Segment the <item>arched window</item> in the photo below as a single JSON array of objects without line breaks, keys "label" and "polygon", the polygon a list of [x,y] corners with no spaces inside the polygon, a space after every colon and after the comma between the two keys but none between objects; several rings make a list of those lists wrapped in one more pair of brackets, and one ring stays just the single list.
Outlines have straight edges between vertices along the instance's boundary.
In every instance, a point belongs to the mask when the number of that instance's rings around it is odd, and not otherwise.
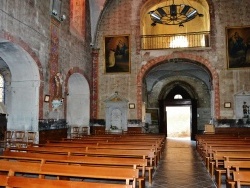
[{"label": "arched window", "polygon": [[4,79],[2,75],[0,73],[0,102],[3,102],[4,104],[4,92],[5,94],[4,90],[5,92],[4,83]]},{"label": "arched window", "polygon": [[174,97],[174,99],[183,99],[183,98],[180,94],[176,94]]}]

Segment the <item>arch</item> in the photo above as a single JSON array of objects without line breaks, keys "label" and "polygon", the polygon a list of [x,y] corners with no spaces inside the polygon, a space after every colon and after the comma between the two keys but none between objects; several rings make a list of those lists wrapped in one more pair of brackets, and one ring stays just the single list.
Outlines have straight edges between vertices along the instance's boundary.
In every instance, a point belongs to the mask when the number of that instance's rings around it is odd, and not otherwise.
[{"label": "arch", "polygon": [[148,13],[149,12],[155,10],[160,7],[169,6],[172,4],[172,1],[166,1],[168,0],[163,1],[153,0],[152,1],[148,1],[144,3],[140,11],[141,24],[140,31],[142,35],[150,35],[167,34],[186,33],[193,32],[210,31],[210,14],[209,5],[207,1],[205,0],[188,0],[190,1],[184,0],[174,0],[174,4],[178,5],[179,4],[188,4],[197,9],[198,12],[204,16],[201,18],[197,17],[191,21],[189,23],[189,21],[183,24],[184,26],[182,30],[182,26],[177,32],[176,27],[180,27],[177,25],[167,25],[168,29],[166,31],[166,25],[162,24],[157,24],[156,23],[157,27],[152,27],[151,24],[153,22],[150,17]]},{"label": "arch", "polygon": [[0,32],[0,56],[7,66],[9,70],[10,74],[8,77],[8,84],[6,87],[7,92],[6,95],[6,105],[8,116],[8,121],[7,125],[8,129],[18,130],[27,130],[38,131],[38,119],[42,117],[43,111],[43,80],[41,64],[38,58],[33,50],[23,41],[14,37],[10,34],[4,31]]},{"label": "arch", "polygon": [[42,70],[43,70],[42,65],[38,57],[34,51],[29,46],[29,45],[19,38],[17,38],[11,35],[10,33],[3,30],[0,33],[0,44],[1,42],[1,41],[5,41],[5,40],[13,43],[19,46],[25,51],[26,51],[33,60],[35,63],[38,69],[39,73],[40,82],[39,95],[39,119],[42,119],[43,117],[43,100],[44,82],[44,78]]},{"label": "arch", "polygon": [[220,117],[220,106],[219,85],[219,79],[218,74],[216,70],[208,60],[203,58],[203,57],[192,54],[185,53],[179,52],[178,52],[165,56],[160,56],[150,60],[146,64],[141,67],[137,76],[137,115],[138,119],[142,119],[142,103],[143,79],[152,68],[163,63],[166,63],[166,60],[174,59],[178,57],[179,58],[187,59],[198,62],[207,68],[211,75],[212,79],[212,85],[214,92],[214,114],[215,118],[219,119]]},{"label": "arch", "polygon": [[85,76],[83,75],[83,71],[78,68],[72,68],[67,75],[65,86],[66,97],[65,102],[66,100],[66,106],[65,115],[67,122],[71,125],[85,126],[89,126],[90,116],[90,90],[89,83]]}]

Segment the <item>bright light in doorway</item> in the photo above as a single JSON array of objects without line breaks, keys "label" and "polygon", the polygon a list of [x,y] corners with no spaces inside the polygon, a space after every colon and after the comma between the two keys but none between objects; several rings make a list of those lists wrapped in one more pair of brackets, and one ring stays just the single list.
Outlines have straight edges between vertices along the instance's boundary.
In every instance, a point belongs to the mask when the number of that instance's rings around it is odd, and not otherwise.
[{"label": "bright light in doorway", "polygon": [[167,126],[167,137],[190,137],[191,135],[190,129],[192,127],[190,126],[191,118],[190,106],[167,106],[166,108]]}]

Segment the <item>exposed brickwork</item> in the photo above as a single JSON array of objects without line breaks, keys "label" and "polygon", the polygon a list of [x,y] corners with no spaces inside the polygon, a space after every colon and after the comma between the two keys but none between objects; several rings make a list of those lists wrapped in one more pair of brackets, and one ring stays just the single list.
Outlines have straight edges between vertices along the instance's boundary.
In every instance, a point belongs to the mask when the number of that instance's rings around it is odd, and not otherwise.
[{"label": "exposed brickwork", "polygon": [[[203,50],[196,50],[190,49],[186,51],[175,50],[151,51],[142,51],[140,47],[141,38],[140,37],[142,29],[141,22],[141,14],[154,4],[159,3],[159,0],[128,0],[126,1],[110,1],[104,11],[99,27],[97,35],[97,45],[100,49],[99,61],[100,63],[98,73],[98,84],[99,92],[98,100],[100,103],[98,106],[99,111],[98,118],[104,118],[104,107],[101,102],[115,91],[113,85],[117,83],[123,86],[128,93],[119,90],[117,91],[130,101],[133,100],[135,95],[137,96],[136,105],[136,116],[133,116],[134,119],[141,119],[141,109],[144,92],[143,87],[143,79],[149,70],[166,60],[173,59],[184,58],[198,62],[209,70],[207,73],[211,75],[212,81],[213,93],[214,97],[212,107],[213,105],[214,118],[221,118],[221,112],[229,116],[224,118],[231,118],[234,110],[235,109],[231,108],[224,109],[224,101],[230,101],[234,107],[234,94],[242,90],[243,83],[246,91],[250,91],[250,84],[245,82],[249,77],[249,69],[241,69],[235,70],[227,68],[226,45],[226,37],[225,28],[229,26],[245,26],[250,25],[250,22],[247,15],[247,11],[250,7],[250,1],[246,0],[238,1],[231,0],[225,1],[215,1],[211,0],[201,1],[203,5],[207,4],[209,8],[210,28],[210,48]],[[121,35],[123,34],[130,34],[131,38],[131,74],[124,76],[122,81],[118,81],[121,74],[104,75],[103,41],[103,37],[107,35]],[[123,22],[123,17],[130,18],[127,23]],[[127,11],[130,5],[131,10]],[[137,78],[135,80],[127,78]],[[239,16],[238,11],[242,12]],[[146,57],[142,54],[147,54]],[[223,79],[227,80],[225,83]],[[136,85],[136,87],[131,86]]]}]

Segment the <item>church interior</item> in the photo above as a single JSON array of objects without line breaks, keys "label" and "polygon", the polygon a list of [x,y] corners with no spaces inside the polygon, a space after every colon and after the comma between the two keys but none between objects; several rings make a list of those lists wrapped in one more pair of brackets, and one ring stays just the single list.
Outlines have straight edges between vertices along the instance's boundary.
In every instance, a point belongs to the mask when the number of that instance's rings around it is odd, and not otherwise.
[{"label": "church interior", "polygon": [[0,4],[0,161],[0,187],[99,187],[132,188],[191,187],[250,187],[250,181],[250,58],[250,22],[248,14],[250,6],[249,0],[229,0],[225,1],[211,0],[24,0],[2,0]]}]

